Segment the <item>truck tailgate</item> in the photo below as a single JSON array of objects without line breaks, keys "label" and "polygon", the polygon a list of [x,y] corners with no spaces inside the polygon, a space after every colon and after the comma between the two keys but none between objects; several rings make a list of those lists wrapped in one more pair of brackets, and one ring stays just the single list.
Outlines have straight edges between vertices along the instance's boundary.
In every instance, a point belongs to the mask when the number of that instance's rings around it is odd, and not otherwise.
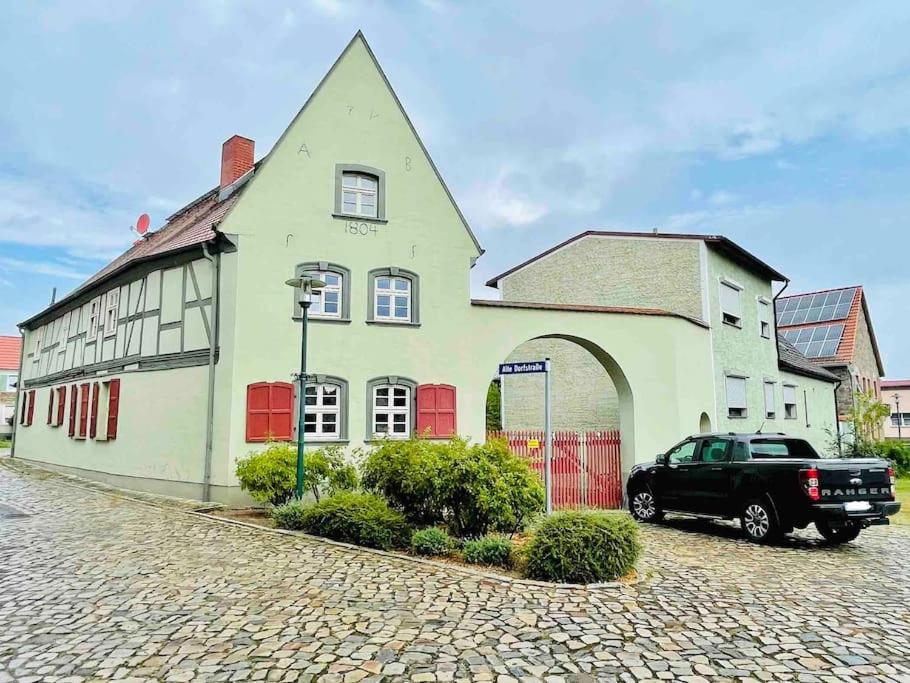
[{"label": "truck tailgate", "polygon": [[887,463],[876,459],[846,459],[844,460],[819,460],[817,464],[820,482],[821,503],[860,501],[892,500],[893,495]]}]

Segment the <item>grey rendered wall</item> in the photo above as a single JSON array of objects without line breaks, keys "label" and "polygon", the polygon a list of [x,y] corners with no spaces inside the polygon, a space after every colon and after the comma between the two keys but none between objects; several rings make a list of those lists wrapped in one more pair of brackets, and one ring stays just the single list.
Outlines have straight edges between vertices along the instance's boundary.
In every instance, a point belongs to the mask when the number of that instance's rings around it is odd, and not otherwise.
[{"label": "grey rendered wall", "polygon": [[[513,351],[506,360],[512,362],[536,360],[550,357],[552,370],[553,426],[554,430],[572,430],[585,431],[619,429],[618,400],[616,390],[608,374],[600,364],[588,351],[569,341],[557,339],[537,339],[522,344]],[[503,377],[503,428],[507,430],[544,429],[544,376],[534,374],[528,375]]]},{"label": "grey rendered wall", "polygon": [[679,239],[627,238],[588,236],[549,255],[504,278],[500,283],[502,300],[628,307],[653,307],[698,318],[703,318],[699,242]]}]

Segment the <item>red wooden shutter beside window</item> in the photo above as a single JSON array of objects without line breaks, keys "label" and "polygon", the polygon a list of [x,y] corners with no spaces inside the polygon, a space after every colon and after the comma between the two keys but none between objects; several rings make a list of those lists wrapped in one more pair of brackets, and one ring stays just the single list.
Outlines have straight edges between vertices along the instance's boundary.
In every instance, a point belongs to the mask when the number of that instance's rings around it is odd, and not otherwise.
[{"label": "red wooden shutter beside window", "polygon": [[277,382],[270,385],[270,412],[269,427],[272,439],[277,440],[288,440],[292,439],[294,386],[289,383]]},{"label": "red wooden shutter beside window", "polygon": [[294,405],[294,387],[291,383],[279,382],[272,383],[261,382],[248,385],[247,392],[246,442],[261,442],[269,440],[290,440],[292,437]]},{"label": "red wooden shutter beside window", "polygon": [[115,440],[117,437],[119,414],[120,378],[112,379],[109,384],[109,399],[107,423],[107,440]]},{"label": "red wooden shutter beside window", "polygon": [[31,390],[28,395],[28,408],[26,426],[31,426],[33,423],[35,405],[36,395],[36,390]]},{"label": "red wooden shutter beside window", "polygon": [[91,409],[90,418],[89,435],[92,439],[96,438],[97,432],[98,410],[100,387],[99,383],[95,382],[92,388]]},{"label": "red wooden shutter beside window", "polygon": [[418,436],[441,437],[453,436],[456,432],[456,390],[454,386],[443,384],[428,384],[417,387],[417,432]]},{"label": "red wooden shutter beside window", "polygon": [[68,436],[74,438],[76,430],[77,407],[77,385],[73,384],[70,388],[70,410],[68,430]]},{"label": "red wooden shutter beside window", "polygon": [[266,441],[268,435],[269,427],[269,400],[270,392],[268,383],[261,382],[248,385],[247,396],[246,442]]},{"label": "red wooden shutter beside window", "polygon": [[88,424],[89,395],[90,385],[85,383],[80,386],[80,404],[79,427],[78,437],[85,438]]},{"label": "red wooden shutter beside window", "polygon": [[53,388],[49,388],[48,402],[47,421],[46,421],[49,426],[53,423],[54,396],[54,392]]},{"label": "red wooden shutter beside window", "polygon": [[60,386],[57,391],[57,413],[55,422],[55,426],[61,426],[64,421],[66,394],[66,385]]}]

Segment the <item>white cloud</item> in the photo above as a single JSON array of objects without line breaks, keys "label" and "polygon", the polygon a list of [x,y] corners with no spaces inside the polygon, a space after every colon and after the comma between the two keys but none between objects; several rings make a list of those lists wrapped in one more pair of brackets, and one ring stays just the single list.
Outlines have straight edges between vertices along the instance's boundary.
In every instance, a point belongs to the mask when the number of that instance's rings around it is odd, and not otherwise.
[{"label": "white cloud", "polygon": [[87,280],[88,274],[76,271],[66,266],[50,261],[39,261],[35,260],[29,261],[5,257],[0,257],[0,269],[11,271],[27,272],[37,274],[76,280]]},{"label": "white cloud", "polygon": [[333,17],[338,17],[345,13],[346,9],[345,6],[341,0],[310,0],[311,7],[324,14]]},{"label": "white cloud", "polygon": [[473,221],[483,228],[526,227],[548,214],[548,206],[531,200],[522,192],[511,189],[509,181],[510,171],[503,167],[492,182],[477,185],[468,195],[465,205]]},{"label": "white cloud", "polygon": [[708,203],[714,206],[718,206],[729,205],[739,200],[738,195],[723,190],[719,190],[712,193],[707,199]]}]

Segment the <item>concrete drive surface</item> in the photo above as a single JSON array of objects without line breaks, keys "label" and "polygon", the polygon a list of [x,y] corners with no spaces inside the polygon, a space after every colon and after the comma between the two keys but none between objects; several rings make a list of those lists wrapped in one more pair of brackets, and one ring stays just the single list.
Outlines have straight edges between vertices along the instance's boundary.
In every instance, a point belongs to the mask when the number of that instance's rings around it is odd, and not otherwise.
[{"label": "concrete drive surface", "polygon": [[416,681],[487,680],[506,681],[681,680],[910,681],[910,527],[867,530],[856,543],[836,549],[823,546],[808,532],[780,547],[758,547],[743,542],[729,526],[683,522],[644,528],[646,580],[636,585],[585,590],[504,583],[398,559],[199,518],[177,507],[157,507],[70,485],[63,478],[11,470],[9,464],[0,473],[0,682],[117,680]]}]

